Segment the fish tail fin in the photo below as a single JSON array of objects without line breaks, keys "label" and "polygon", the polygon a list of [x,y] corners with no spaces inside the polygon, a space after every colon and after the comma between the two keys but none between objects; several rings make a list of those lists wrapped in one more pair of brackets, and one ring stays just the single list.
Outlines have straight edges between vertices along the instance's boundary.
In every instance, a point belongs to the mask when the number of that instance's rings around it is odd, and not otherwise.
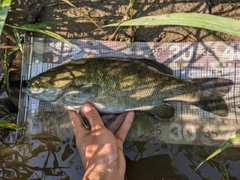
[{"label": "fish tail fin", "polygon": [[228,106],[226,102],[223,98],[231,89],[233,84],[233,81],[229,79],[219,78],[206,78],[202,79],[196,79],[192,80],[197,84],[200,93],[199,94],[199,100],[191,104],[201,108],[202,109],[217,115],[225,117],[227,116],[229,111]]}]

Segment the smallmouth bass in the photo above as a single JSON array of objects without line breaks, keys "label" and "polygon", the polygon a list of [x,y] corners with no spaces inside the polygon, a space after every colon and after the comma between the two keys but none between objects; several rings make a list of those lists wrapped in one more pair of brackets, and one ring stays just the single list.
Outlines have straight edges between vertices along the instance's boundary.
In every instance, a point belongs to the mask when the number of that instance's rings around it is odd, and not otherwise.
[{"label": "smallmouth bass", "polygon": [[190,81],[174,77],[170,68],[163,64],[148,60],[124,59],[125,60],[115,59],[93,58],[78,60],[55,67],[32,78],[28,82],[28,87],[22,88],[24,92],[33,97],[41,100],[50,102],[56,105],[62,106],[68,109],[79,110],[83,104],[90,103],[94,105],[99,112],[106,113],[120,113],[133,110],[138,111],[143,111],[157,116],[163,118],[169,118],[174,116],[174,107],[166,103],[169,101],[184,101],[192,104],[208,112],[221,116],[228,116],[228,107],[223,97],[232,89],[233,81],[229,79],[219,78],[212,78],[194,79]]}]

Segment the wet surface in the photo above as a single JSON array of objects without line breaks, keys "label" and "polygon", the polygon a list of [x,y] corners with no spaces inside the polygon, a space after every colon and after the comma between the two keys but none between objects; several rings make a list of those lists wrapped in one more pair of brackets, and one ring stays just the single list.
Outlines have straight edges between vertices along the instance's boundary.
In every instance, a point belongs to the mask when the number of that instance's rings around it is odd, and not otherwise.
[{"label": "wet surface", "polygon": [[[72,128],[67,115],[63,110],[61,114],[55,114],[51,112],[46,112],[38,116],[38,119],[32,119],[28,125],[28,129],[23,132],[20,139],[16,141],[16,131],[2,130],[0,140],[0,179],[81,179],[84,173],[84,169],[76,146]],[[237,148],[229,148],[211,160],[205,163],[199,170],[194,171],[198,164],[202,161],[210,154],[215,151],[218,147],[210,146],[202,146],[170,144],[162,141],[155,137],[151,139],[144,137],[144,134],[151,133],[150,129],[139,132],[139,136],[138,141],[133,141],[131,135],[135,128],[132,128],[124,145],[124,151],[126,158],[127,166],[126,177],[128,180],[147,179],[199,179],[222,179],[225,177],[224,172],[224,164],[231,179],[239,179],[240,175],[238,170],[240,163],[240,154]],[[139,116],[143,114],[137,114],[137,118],[134,122],[133,127],[139,124]]]},{"label": "wet surface", "polygon": [[[159,119],[142,113],[138,113],[124,146],[124,151],[127,161],[127,170],[126,175],[127,179],[200,179],[222,179],[224,176],[224,164],[229,175],[233,179],[240,178],[237,170],[239,166],[240,158],[237,148],[228,149],[208,162],[204,163],[197,172],[195,169],[204,159],[218,148],[213,146],[205,146],[215,144],[218,146],[226,139],[225,135],[237,128],[236,121],[231,126],[230,120],[238,114],[231,113],[228,118],[221,118],[213,116],[208,113],[196,108],[191,107],[188,103],[181,102],[175,103],[170,102],[176,109],[176,118],[165,120]],[[77,179],[81,179],[84,173],[84,168],[77,150],[71,124],[64,109],[27,97],[18,112],[24,116],[21,120],[27,121],[27,129],[19,134],[20,140],[15,141],[15,132],[3,131],[1,141],[0,177],[4,179]],[[37,39],[34,42],[34,49],[31,73],[32,76],[50,68],[52,64],[56,65],[64,60],[79,59],[74,55],[79,53],[65,48],[61,51],[59,47],[66,47],[61,43],[52,43],[52,40],[46,39],[41,40]],[[198,78],[207,74],[214,77],[219,76],[215,67],[196,69],[192,72],[188,69],[179,70],[177,66],[176,74],[182,78]],[[231,77],[228,72],[231,70],[221,66],[219,68],[223,71],[221,76]],[[93,48],[90,43],[99,43],[95,41],[86,43],[88,48],[83,48],[88,54]],[[47,44],[54,45],[55,48],[47,48],[48,55],[41,47],[50,47],[42,45],[43,41]],[[235,94],[233,93],[225,98],[232,102],[232,98]],[[23,66],[23,72],[26,72],[27,67]],[[225,129],[222,127],[231,127],[232,129]],[[45,62],[47,60],[54,61],[51,65],[49,61]],[[124,54],[116,51],[115,54]],[[192,145],[179,145],[184,143]],[[167,61],[172,58],[166,58]],[[220,131],[224,135],[219,134]],[[55,59],[51,57],[54,55]],[[109,50],[113,51],[110,47]]]},{"label": "wet surface", "polygon": [[[0,179],[81,179],[84,171],[75,143],[71,125],[63,112],[60,114],[54,114],[48,113],[39,115],[38,118],[29,120],[28,128],[21,136],[20,140],[16,141],[16,135],[14,131],[5,130],[1,130],[0,135]],[[130,130],[133,134],[137,132],[139,134],[138,138],[132,138],[130,134],[125,144],[124,149],[127,161],[127,169],[126,176],[128,180],[154,179],[227,179],[224,175],[224,165],[231,180],[240,179],[239,167],[240,165],[240,159],[239,148],[229,148],[216,157],[205,163],[197,172],[195,169],[197,165],[218,148],[213,146],[201,146],[193,145],[189,146],[170,143],[172,144],[165,143],[161,138],[160,128],[150,125],[150,127],[138,131]],[[7,21],[10,24],[16,24],[21,25],[25,24],[28,17],[38,3],[42,3],[43,7],[37,20],[39,22],[55,20],[60,18],[82,16],[89,13],[93,19],[99,24],[107,24],[121,20],[126,11],[129,1],[98,1],[94,3],[89,1],[83,3],[79,1],[70,1],[80,8],[80,11],[64,3],[53,0],[49,1],[26,0],[22,1],[13,0],[10,12]],[[226,0],[188,1],[167,1],[137,1],[134,7],[134,18],[149,15],[156,15],[165,13],[186,12],[192,12],[207,13],[236,19],[240,19],[239,12],[240,6],[238,0],[224,1]],[[176,42],[233,41],[240,40],[237,37],[225,34],[196,28],[173,26],[156,26],[154,27],[141,27],[137,28],[135,41]],[[85,39],[103,39],[105,35],[100,32],[90,21],[84,18],[67,22],[50,28],[50,29],[66,38]],[[56,56],[46,55],[45,61],[54,60]],[[107,28],[106,31],[109,35],[114,32],[115,28]],[[215,135],[216,131],[206,132],[211,135]],[[154,133],[155,136],[149,138],[148,134]],[[61,53],[64,59],[66,54]],[[136,122],[135,126],[142,123]]]}]

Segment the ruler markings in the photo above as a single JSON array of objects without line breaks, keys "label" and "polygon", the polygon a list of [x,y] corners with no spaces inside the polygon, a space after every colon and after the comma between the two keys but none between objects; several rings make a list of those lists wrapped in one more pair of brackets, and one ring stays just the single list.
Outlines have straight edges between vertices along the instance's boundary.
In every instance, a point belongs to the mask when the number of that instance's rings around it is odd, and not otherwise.
[{"label": "ruler markings", "polygon": [[[31,73],[32,76],[56,66],[64,62],[83,58],[98,57],[118,57],[125,58],[129,57],[140,58],[145,58],[158,61],[166,64],[174,70],[174,76],[186,79],[203,78],[208,77],[217,78],[222,77],[231,79],[235,81],[234,88],[224,97],[229,106],[230,112],[228,117],[224,118],[209,113],[196,107],[184,102],[170,102],[176,109],[176,115],[167,122],[158,121],[151,124],[155,131],[151,131],[151,137],[170,143],[209,145],[220,144],[225,140],[233,133],[240,128],[238,119],[239,115],[240,98],[240,77],[237,76],[240,74],[240,42],[226,42],[186,43],[132,43],[128,45],[124,42],[91,41],[85,40],[71,40],[80,47],[81,51],[73,50],[67,45],[59,42],[53,39],[46,40],[42,39],[34,38],[34,42]],[[28,112],[28,116],[33,116],[31,112],[32,108],[39,112],[42,108],[39,101],[29,97]],[[138,135],[133,135],[133,140],[142,140]],[[136,129],[135,133],[139,133]]]}]

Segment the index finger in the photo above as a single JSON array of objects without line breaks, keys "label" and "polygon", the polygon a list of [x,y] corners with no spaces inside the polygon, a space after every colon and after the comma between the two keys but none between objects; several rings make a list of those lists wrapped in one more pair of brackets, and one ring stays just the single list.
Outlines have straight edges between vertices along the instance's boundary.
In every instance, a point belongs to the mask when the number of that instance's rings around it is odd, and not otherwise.
[{"label": "index finger", "polygon": [[129,131],[133,122],[134,118],[135,115],[133,111],[132,112],[128,112],[128,113],[125,118],[125,119],[122,124],[122,125],[119,129],[115,135],[115,137],[119,139],[123,144]]}]

